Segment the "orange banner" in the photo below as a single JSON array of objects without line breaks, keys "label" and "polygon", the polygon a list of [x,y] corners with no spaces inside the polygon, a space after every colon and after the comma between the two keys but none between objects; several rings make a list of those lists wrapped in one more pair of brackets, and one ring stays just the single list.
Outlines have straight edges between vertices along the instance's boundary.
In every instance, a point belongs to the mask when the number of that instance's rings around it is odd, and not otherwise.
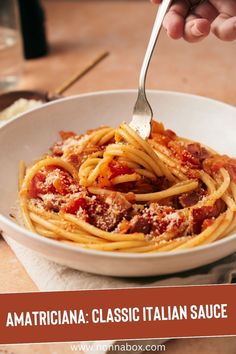
[{"label": "orange banner", "polygon": [[0,344],[79,341],[94,340],[166,338],[236,335],[236,285],[214,285],[209,286],[172,287],[107,290],[96,290],[65,292],[10,294],[0,294]]}]

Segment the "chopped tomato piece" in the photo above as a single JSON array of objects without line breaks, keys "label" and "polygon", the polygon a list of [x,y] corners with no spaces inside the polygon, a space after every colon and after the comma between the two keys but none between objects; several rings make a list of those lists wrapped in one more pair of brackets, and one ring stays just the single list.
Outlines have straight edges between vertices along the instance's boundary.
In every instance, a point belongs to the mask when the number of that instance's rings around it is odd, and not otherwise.
[{"label": "chopped tomato piece", "polygon": [[165,135],[171,139],[172,140],[174,140],[176,137],[176,133],[169,129],[167,129],[166,131],[165,129],[164,135]]},{"label": "chopped tomato piece", "polygon": [[122,165],[118,163],[110,163],[109,166],[109,168],[111,172],[111,179],[115,178],[116,177],[121,175],[130,174],[134,173],[134,170],[128,167],[129,166]]},{"label": "chopped tomato piece", "polygon": [[154,121],[152,124],[151,138],[155,140],[158,143],[162,145],[167,146],[168,144],[171,140],[175,140],[176,136],[175,132],[169,129],[165,130],[163,123]]},{"label": "chopped tomato piece", "polygon": [[66,131],[68,132],[64,131],[60,131],[59,133],[62,140],[65,140],[71,137],[76,136],[76,135],[75,133],[71,131]]},{"label": "chopped tomato piece", "polygon": [[201,163],[198,157],[195,156],[177,141],[173,140],[171,140],[168,145],[168,149],[169,147],[173,153],[180,161],[182,165],[186,165],[191,168],[200,168],[201,164]]},{"label": "chopped tomato piece", "polygon": [[151,133],[154,134],[163,134],[163,133],[165,129],[163,123],[159,122],[153,120],[151,129]]},{"label": "chopped tomato piece", "polygon": [[121,221],[118,225],[117,232],[122,233],[124,234],[128,232],[130,226],[130,222],[124,219],[124,220]]},{"label": "chopped tomato piece", "polygon": [[212,206],[205,206],[198,208],[196,208],[192,210],[193,224],[193,233],[195,234],[199,234],[202,230],[204,222],[206,219],[210,219],[218,217],[223,210],[224,206],[220,200],[219,200]]},{"label": "chopped tomato piece", "polygon": [[43,193],[44,185],[44,183],[46,179],[46,175],[39,171],[39,172],[36,173],[32,179],[29,190],[29,196],[32,198],[36,198],[38,195],[39,194]]},{"label": "chopped tomato piece", "polygon": [[65,195],[69,193],[69,187],[71,183],[70,182],[68,176],[65,175],[61,172],[57,178],[53,181],[53,185],[57,193],[62,194],[60,195]]},{"label": "chopped tomato piece", "polygon": [[88,205],[86,199],[81,197],[82,198],[74,199],[72,200],[65,205],[62,209],[64,212],[72,214],[76,214],[77,212],[80,208],[85,209],[89,206]]},{"label": "chopped tomato piece", "polygon": [[102,170],[99,175],[98,180],[98,186],[101,188],[108,188],[112,187],[112,185],[110,181],[109,176],[107,173],[107,171],[103,170]]},{"label": "chopped tomato piece", "polygon": [[182,164],[183,164],[187,163],[191,165],[191,167],[201,168],[200,167],[200,163],[199,159],[192,155],[189,151],[184,149],[182,152],[181,160]]},{"label": "chopped tomato piece", "polygon": [[48,166],[40,171],[38,171],[32,179],[29,190],[29,196],[32,198],[37,198],[40,194],[57,193],[61,195],[67,195],[70,191],[70,187],[73,183],[73,178],[69,174],[69,173],[56,166]]},{"label": "chopped tomato piece", "polygon": [[202,231],[203,231],[213,224],[214,222],[214,218],[210,218],[212,219],[205,219],[202,225]]},{"label": "chopped tomato piece", "polygon": [[169,137],[163,134],[157,133],[152,133],[151,138],[156,142],[159,144],[166,146],[168,145],[168,143],[172,140]]},{"label": "chopped tomato piece", "polygon": [[236,159],[231,158],[226,155],[220,156],[216,155],[205,160],[203,164],[203,167],[205,171],[211,175],[214,175],[214,173],[218,172],[220,168],[225,168],[228,172],[233,182],[236,183]]}]

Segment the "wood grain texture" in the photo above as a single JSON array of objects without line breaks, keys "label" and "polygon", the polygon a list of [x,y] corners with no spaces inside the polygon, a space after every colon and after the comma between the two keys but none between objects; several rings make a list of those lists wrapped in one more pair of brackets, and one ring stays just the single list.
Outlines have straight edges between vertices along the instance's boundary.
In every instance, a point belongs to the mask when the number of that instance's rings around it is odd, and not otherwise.
[{"label": "wood grain texture", "polygon": [[[43,2],[46,10],[48,33],[50,48],[50,55],[40,59],[28,61],[25,66],[24,78],[20,85],[21,88],[33,88],[50,90],[59,86],[63,81],[90,61],[99,53],[104,50],[110,51],[110,56],[99,65],[95,70],[90,72],[70,89],[67,94],[73,94],[98,90],[129,88],[136,88],[137,84],[139,71],[156,12],[156,7],[150,4],[148,0],[138,1],[104,1],[100,0],[72,1],[62,1],[52,0]],[[188,44],[182,40],[176,41],[167,38],[166,34],[163,32],[155,52],[148,76],[148,88],[180,91],[198,94],[214,98],[236,105],[235,85],[236,79],[236,69],[235,64],[236,42],[222,42],[211,36],[199,44]]]},{"label": "wood grain texture", "polygon": [[25,271],[23,267],[19,262],[12,251],[3,239],[0,239],[0,255],[1,253],[0,260],[0,293],[11,293],[29,291],[36,291],[37,289],[36,287],[29,277]]}]

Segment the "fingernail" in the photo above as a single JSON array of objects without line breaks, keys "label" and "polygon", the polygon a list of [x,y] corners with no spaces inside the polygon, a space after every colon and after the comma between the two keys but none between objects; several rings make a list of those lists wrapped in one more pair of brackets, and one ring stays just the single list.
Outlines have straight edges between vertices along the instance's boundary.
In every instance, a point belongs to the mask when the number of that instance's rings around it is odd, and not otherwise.
[{"label": "fingernail", "polygon": [[203,35],[205,33],[203,33],[198,29],[196,25],[195,24],[192,28],[192,31],[195,36],[199,36],[199,37]]}]

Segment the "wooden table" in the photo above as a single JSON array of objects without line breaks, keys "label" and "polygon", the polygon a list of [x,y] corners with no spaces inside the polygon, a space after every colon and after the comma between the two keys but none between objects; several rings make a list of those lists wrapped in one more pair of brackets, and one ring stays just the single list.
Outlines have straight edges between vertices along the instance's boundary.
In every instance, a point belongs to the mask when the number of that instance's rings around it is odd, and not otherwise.
[{"label": "wooden table", "polygon": [[[106,1],[99,0],[73,1],[49,0],[43,2],[46,12],[50,52],[49,56],[25,63],[25,71],[19,88],[40,89],[53,90],[77,70],[81,69],[101,52],[105,50],[110,51],[110,56],[67,91],[67,95],[100,90],[128,88],[136,88],[138,75],[150,31],[155,15],[155,8],[146,0]],[[210,97],[236,105],[235,85],[236,81],[236,68],[235,63],[236,43],[222,43],[212,37],[199,44],[188,44],[183,41],[177,41],[169,40],[163,32],[148,76],[148,88],[157,89],[182,91]],[[24,292],[37,290],[35,285],[4,241],[0,239],[0,292]],[[215,339],[191,339],[171,342],[166,345],[169,353],[212,353],[232,354],[236,352],[236,338],[217,338]],[[14,346],[8,347],[0,346],[0,353],[26,354],[31,353],[66,353],[71,352],[67,344],[50,345]]]}]

